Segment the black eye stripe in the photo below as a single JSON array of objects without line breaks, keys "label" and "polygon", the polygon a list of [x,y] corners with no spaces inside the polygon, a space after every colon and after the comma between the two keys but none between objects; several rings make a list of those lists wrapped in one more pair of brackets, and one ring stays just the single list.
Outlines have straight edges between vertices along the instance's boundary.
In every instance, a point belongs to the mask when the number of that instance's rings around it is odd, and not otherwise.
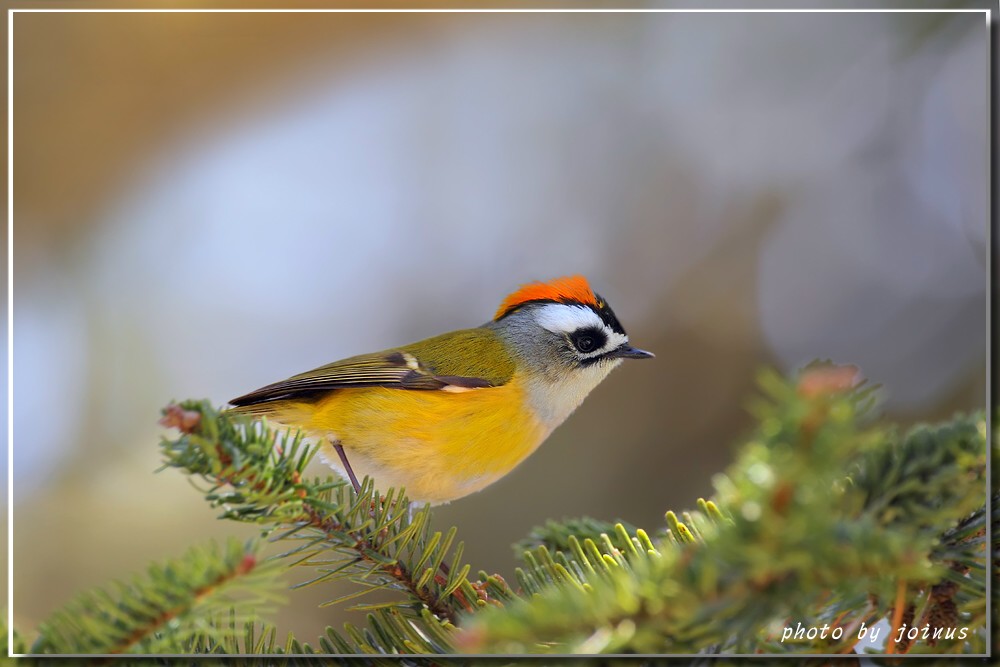
[{"label": "black eye stripe", "polygon": [[569,334],[569,338],[575,349],[582,354],[586,354],[594,352],[603,348],[607,342],[607,336],[601,329],[594,327],[582,327]]}]

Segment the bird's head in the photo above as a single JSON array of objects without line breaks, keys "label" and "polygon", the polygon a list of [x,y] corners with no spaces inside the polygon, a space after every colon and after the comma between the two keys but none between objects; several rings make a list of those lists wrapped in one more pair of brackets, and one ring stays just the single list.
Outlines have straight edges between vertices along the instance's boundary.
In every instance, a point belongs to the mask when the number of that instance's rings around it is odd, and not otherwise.
[{"label": "bird's head", "polygon": [[569,276],[545,282],[536,282],[525,285],[504,299],[489,326],[497,330],[514,350],[520,362],[528,367],[528,372],[537,372],[550,379],[567,379],[580,375],[600,380],[624,358],[638,359],[654,357],[652,353],[632,347],[627,334],[607,302],[592,290],[583,276]]}]

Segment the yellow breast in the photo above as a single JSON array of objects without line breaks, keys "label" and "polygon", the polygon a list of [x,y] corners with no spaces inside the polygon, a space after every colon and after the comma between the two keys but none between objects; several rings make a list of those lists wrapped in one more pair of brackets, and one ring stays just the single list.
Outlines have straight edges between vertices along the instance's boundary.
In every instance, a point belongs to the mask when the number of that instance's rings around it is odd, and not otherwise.
[{"label": "yellow breast", "polygon": [[[290,426],[297,426],[325,440],[335,439],[342,444],[355,474],[373,476],[377,488],[404,487],[412,500],[433,503],[447,502],[481,489],[508,473],[538,447],[552,429],[537,420],[529,406],[523,385],[516,377],[502,386],[464,391],[404,390],[377,387],[336,390],[316,403],[291,403],[275,413],[275,420]],[[336,468],[340,468],[339,459],[328,443],[324,443],[324,458]]]}]

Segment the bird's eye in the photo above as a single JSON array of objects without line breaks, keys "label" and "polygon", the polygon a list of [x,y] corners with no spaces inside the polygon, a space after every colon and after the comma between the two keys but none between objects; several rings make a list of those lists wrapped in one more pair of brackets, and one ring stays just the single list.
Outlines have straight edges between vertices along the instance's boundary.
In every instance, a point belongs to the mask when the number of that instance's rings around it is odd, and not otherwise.
[{"label": "bird's eye", "polygon": [[599,349],[607,341],[601,332],[588,327],[589,328],[575,331],[570,335],[570,339],[573,343],[573,346],[583,354],[589,353]]}]

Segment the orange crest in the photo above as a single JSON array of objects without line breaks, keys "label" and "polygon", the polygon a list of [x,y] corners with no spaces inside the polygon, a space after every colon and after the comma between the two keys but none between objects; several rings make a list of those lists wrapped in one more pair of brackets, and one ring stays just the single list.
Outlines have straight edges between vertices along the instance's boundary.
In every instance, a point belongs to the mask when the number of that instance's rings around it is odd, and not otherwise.
[{"label": "orange crest", "polygon": [[552,301],[551,302],[584,304],[600,308],[597,299],[585,277],[578,275],[554,279],[546,283],[540,282],[535,282],[524,285],[519,289],[505,298],[494,316],[494,320],[499,319],[526,303]]}]

